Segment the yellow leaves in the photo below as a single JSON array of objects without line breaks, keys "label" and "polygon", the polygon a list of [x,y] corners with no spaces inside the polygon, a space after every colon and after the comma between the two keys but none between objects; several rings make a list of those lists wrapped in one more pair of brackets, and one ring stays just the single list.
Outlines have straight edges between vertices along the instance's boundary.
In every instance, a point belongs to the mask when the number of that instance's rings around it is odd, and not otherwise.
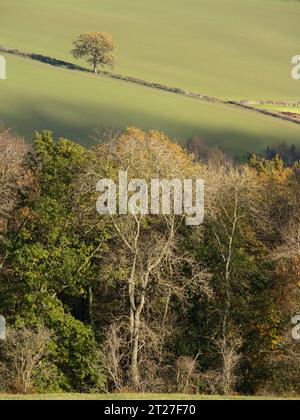
[{"label": "yellow leaves", "polygon": [[260,157],[256,155],[252,155],[252,156],[249,162],[249,167],[254,169],[262,180],[270,180],[275,181],[279,183],[285,182],[293,173],[293,169],[284,166],[284,162],[282,160],[278,155],[272,160],[265,159]]},{"label": "yellow leaves", "polygon": [[93,65],[96,73],[98,65],[104,66],[106,65],[112,67],[114,66],[116,60],[113,54],[117,46],[111,35],[103,32],[88,32],[80,34],[79,38],[74,43],[74,48],[72,51],[73,56],[76,58],[86,58],[89,64]]},{"label": "yellow leaves", "polygon": [[122,133],[115,141],[113,153],[114,159],[120,162],[123,170],[129,170],[134,177],[146,179],[153,178],[178,178],[182,179],[196,176],[198,167],[193,160],[192,156],[180,146],[170,140],[164,133],[154,130],[146,132],[134,127],[129,127],[126,131]]},{"label": "yellow leaves", "polygon": [[24,219],[29,217],[31,213],[31,209],[30,211],[29,207],[24,207],[20,210],[20,214],[22,217]]}]

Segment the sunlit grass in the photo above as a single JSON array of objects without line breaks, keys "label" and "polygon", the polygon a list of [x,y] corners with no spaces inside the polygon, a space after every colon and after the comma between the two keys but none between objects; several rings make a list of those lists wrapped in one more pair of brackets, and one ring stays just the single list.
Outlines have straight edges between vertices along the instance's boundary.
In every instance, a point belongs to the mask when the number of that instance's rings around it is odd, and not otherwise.
[{"label": "sunlit grass", "polygon": [[95,130],[101,131],[105,129],[123,129],[129,126],[135,126],[145,129],[157,129],[165,132],[176,141],[184,144],[191,136],[199,136],[212,145],[216,144],[237,154],[254,151],[261,151],[268,145],[285,141],[289,143],[300,144],[300,126],[248,111],[229,106],[202,102],[193,99],[124,82],[54,67],[27,59],[7,55],[8,78],[0,83],[0,120],[17,131],[31,141],[35,130],[50,129],[54,131],[56,136],[64,136],[85,144],[93,143],[92,136]]},{"label": "sunlit grass", "polygon": [[268,105],[262,105],[256,106],[256,107],[264,109],[271,110],[279,112],[285,112],[297,114],[300,114],[300,107],[290,106],[282,106],[270,105],[266,104]]},{"label": "sunlit grass", "polygon": [[49,1],[31,0],[1,0],[1,15],[6,18],[1,20],[0,31],[0,44],[26,49],[67,60],[71,59],[72,42],[82,31],[103,31],[111,33],[118,43],[116,72],[127,74],[229,99],[298,99],[300,92],[300,82],[295,82],[291,76],[291,58],[300,52],[300,27],[299,23],[300,1],[266,0],[253,0],[249,1],[237,0],[153,0],[149,1],[133,0],[53,0]]},{"label": "sunlit grass", "polygon": [[106,401],[115,400],[174,400],[192,400],[240,400],[275,400],[280,398],[275,398],[236,396],[232,397],[212,396],[195,395],[173,394],[120,394],[66,394],[60,393],[62,394],[46,394],[24,395],[0,395],[0,400],[108,400]]}]

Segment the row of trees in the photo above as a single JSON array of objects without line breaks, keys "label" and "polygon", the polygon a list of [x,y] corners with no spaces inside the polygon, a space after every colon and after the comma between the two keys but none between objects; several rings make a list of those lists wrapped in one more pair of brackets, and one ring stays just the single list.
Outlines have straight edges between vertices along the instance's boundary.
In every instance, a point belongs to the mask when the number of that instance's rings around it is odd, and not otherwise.
[{"label": "row of trees", "polygon": [[[300,393],[299,350],[291,337],[290,316],[298,310],[300,238],[299,233],[299,173],[297,164],[288,169],[277,156],[272,161],[254,156],[244,165],[234,164],[218,150],[210,150],[204,161],[173,143],[163,134],[155,131],[145,132],[132,128],[122,133],[111,133],[100,140],[96,147],[86,148],[64,138],[54,140],[51,132],[37,133],[30,149],[8,130],[0,133],[0,212],[1,224],[0,247],[0,312],[6,317],[10,329],[6,342],[1,343],[0,354],[1,387],[8,391],[94,390],[101,391],[165,391],[219,393]],[[176,178],[204,178],[206,186],[205,221],[201,227],[186,227],[181,216],[155,216],[147,215],[99,216],[95,208],[97,199],[96,184],[99,179],[110,178],[117,182],[119,170],[127,170],[129,179]]]}]

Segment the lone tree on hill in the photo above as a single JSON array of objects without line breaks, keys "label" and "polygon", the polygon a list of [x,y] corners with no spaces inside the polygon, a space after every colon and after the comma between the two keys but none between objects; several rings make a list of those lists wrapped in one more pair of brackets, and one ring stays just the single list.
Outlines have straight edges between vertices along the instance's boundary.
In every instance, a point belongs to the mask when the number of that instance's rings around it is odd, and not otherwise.
[{"label": "lone tree on hill", "polygon": [[116,47],[116,44],[111,35],[105,33],[99,32],[91,32],[87,33],[82,33],[79,37],[74,43],[74,48],[72,51],[73,56],[78,59],[79,58],[85,58],[89,64],[93,66],[95,74],[98,74],[98,66],[108,66],[113,67],[115,63],[114,51]]}]

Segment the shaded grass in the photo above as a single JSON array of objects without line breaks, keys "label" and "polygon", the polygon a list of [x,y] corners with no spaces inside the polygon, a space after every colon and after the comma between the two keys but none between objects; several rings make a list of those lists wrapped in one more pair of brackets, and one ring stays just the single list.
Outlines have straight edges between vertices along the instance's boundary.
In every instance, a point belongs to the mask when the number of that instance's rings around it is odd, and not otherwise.
[{"label": "shaded grass", "polygon": [[[100,30],[111,32],[119,43],[117,72],[229,99],[299,99],[300,83],[291,79],[291,57],[299,52],[300,27],[299,23],[300,3],[275,0],[253,0],[249,2],[238,0],[171,0],[144,2],[137,0],[54,0],[50,2],[35,0],[1,0],[1,14],[5,17],[0,27],[0,44],[28,50],[70,61],[72,42],[81,31]],[[104,78],[96,78],[92,75],[75,73],[8,56],[8,80],[0,82],[0,120],[30,140],[34,130],[53,129],[57,136],[63,135],[85,144],[93,143],[91,136],[94,130],[121,129],[134,125],[146,129],[157,129],[163,131],[180,143],[184,143],[192,136],[201,136],[208,144],[217,145],[236,154],[261,151],[268,145],[285,142],[300,144],[300,127],[265,116],[216,104],[206,104],[182,97]]]},{"label": "shaded grass", "polygon": [[254,151],[260,151],[268,145],[285,142],[300,144],[300,126],[251,112],[220,104],[205,103],[178,95],[162,92],[112,79],[48,66],[41,63],[14,56],[7,56],[8,79],[0,83],[0,121],[13,128],[29,140],[33,137],[34,130],[50,129],[54,131],[56,136],[66,136],[85,144],[93,144],[92,134],[94,130],[115,129],[123,129],[129,126],[135,126],[145,129],[157,129],[165,132],[172,138],[180,143],[185,143],[188,138],[198,135],[212,145],[216,144],[237,154]]}]

